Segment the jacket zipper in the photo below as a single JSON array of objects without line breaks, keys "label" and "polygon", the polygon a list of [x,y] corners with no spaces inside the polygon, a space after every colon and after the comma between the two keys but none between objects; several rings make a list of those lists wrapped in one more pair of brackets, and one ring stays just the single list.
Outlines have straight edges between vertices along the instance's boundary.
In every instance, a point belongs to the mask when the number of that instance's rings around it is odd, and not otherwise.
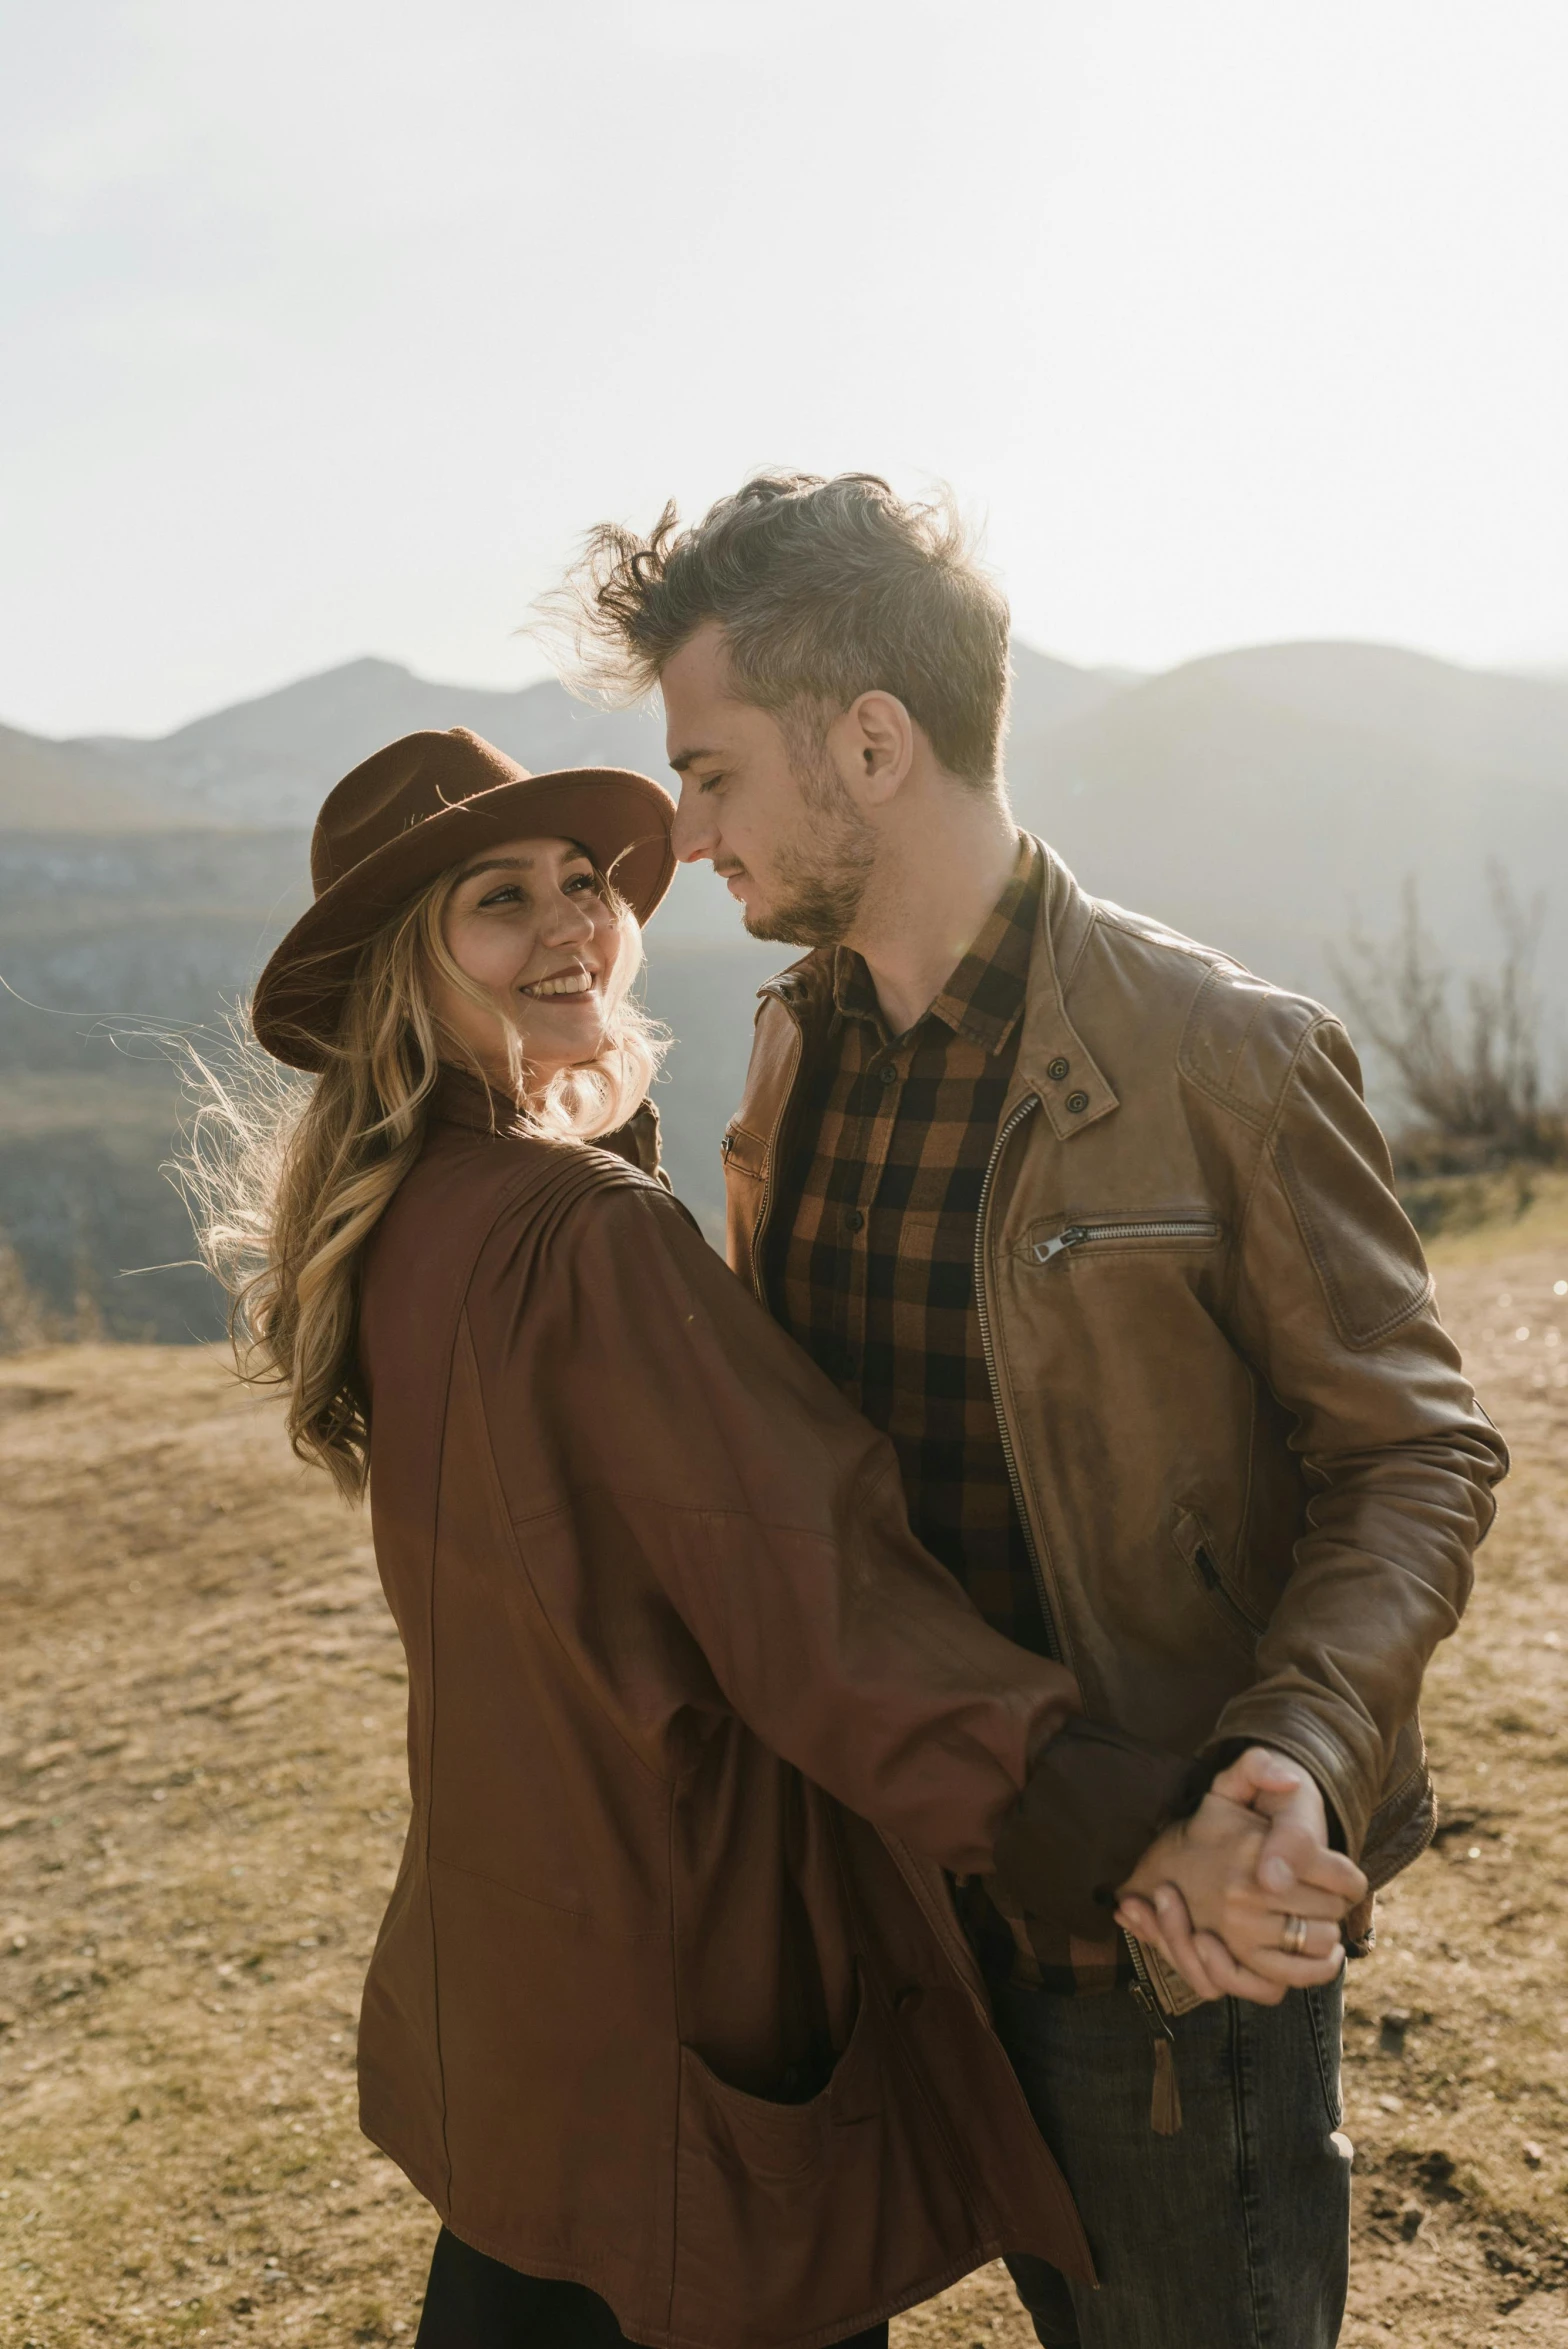
[{"label": "jacket zipper", "polygon": [[985,1244],[987,1211],[1000,1156],[1010,1136],[1029,1114],[1040,1106],[1039,1095],[1028,1095],[1018,1104],[997,1133],[988,1162],[977,1207],[974,1264],[974,1290],[982,1352],[1013,1498],[1039,1597],[1048,1652],[1052,1661],[1065,1661],[1044,1572],[1028,1515],[1014,1448],[1005,1417],[999,1377],[996,1369],[985,1286]]},{"label": "jacket zipper", "polygon": [[[999,1380],[995,1369],[984,1283],[985,1220],[994,1176],[1003,1146],[1022,1120],[1040,1105],[1038,1095],[1022,1100],[997,1134],[982,1186],[976,1225],[975,1292],[982,1349],[1015,1503],[1036,1580],[1052,1660],[1063,1661],[1042,1568],[1027,1515],[1015,1455],[1003,1412]],[[1156,2049],[1155,2087],[1150,2122],[1162,2135],[1180,2131],[1180,2104],[1174,2076],[1174,2034],[1160,2006],[1144,1956],[1134,1936],[1123,1934],[1135,1977],[1134,1996],[1147,2021]],[[1036,1259],[1042,1263],[1091,1238],[1208,1236],[1217,1228],[1211,1219],[1167,1220],[1072,1225],[1048,1242],[1035,1246]]]},{"label": "jacket zipper", "polygon": [[1157,2029],[1165,2020],[1142,1947],[1133,1935],[1125,1935],[1137,1986],[1137,1993],[1146,2013],[1151,2012],[1159,2020],[1150,2027]]},{"label": "jacket zipper", "polygon": [[1037,1261],[1044,1264],[1063,1252],[1089,1241],[1152,1238],[1211,1237],[1219,1228],[1211,1218],[1172,1218],[1085,1223],[1070,1226],[1048,1241],[1036,1243],[1032,1251]]}]

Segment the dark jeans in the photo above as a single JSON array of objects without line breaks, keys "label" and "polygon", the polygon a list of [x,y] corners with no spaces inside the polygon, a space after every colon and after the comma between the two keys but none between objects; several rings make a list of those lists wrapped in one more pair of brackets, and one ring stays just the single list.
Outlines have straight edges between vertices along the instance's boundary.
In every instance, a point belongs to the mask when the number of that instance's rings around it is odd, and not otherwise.
[{"label": "dark jeans", "polygon": [[1157,2135],[1149,2125],[1154,2041],[1140,2008],[1128,1992],[1076,1998],[1004,1987],[995,1996],[996,2024],[1038,2123],[1075,2193],[1099,2273],[1100,2290],[1072,2285],[1040,2260],[1009,2260],[1015,2284],[1047,2349],[1331,2349],[1339,2336],[1347,2285],[1351,2149],[1340,2131],[1341,1985],[1291,1994],[1275,2009],[1232,2000],[1205,2005],[1172,2023],[1183,2126],[1175,2136]]},{"label": "dark jeans", "polygon": [[[625,2339],[607,2302],[587,2288],[571,2282],[533,2279],[467,2246],[443,2226],[436,2242],[415,2349],[611,2349]],[[888,2349],[885,2323],[851,2337],[841,2349]]]}]

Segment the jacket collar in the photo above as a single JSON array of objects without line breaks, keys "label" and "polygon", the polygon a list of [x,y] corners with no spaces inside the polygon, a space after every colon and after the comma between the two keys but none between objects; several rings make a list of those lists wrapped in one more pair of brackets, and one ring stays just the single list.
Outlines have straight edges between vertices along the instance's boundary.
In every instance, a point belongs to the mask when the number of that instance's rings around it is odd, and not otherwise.
[{"label": "jacket collar", "polygon": [[516,1100],[488,1085],[476,1072],[451,1063],[443,1062],[429,1101],[429,1117],[434,1121],[489,1135],[500,1135],[522,1131]]},{"label": "jacket collar", "polygon": [[1095,907],[1064,863],[1041,841],[1045,873],[1023,1025],[1013,1079],[1002,1114],[1004,1120],[1029,1094],[1037,1095],[1057,1138],[1067,1141],[1119,1107],[1119,1099],[1066,1010],[1066,990],[1095,922]]},{"label": "jacket collar", "polygon": [[[1058,1139],[1069,1140],[1120,1106],[1118,1096],[1068,1014],[1064,993],[1094,925],[1095,907],[1066,866],[1044,842],[1036,840],[1044,869],[1022,1026],[1013,1078],[1002,1110],[1002,1122],[1029,1096],[1037,1096]],[[824,1033],[834,1010],[835,949],[816,949],[765,983],[759,994],[780,1001],[802,1027],[809,1048]]]},{"label": "jacket collar", "polygon": [[[435,1124],[492,1137],[540,1139],[521,1117],[514,1099],[486,1083],[475,1072],[444,1062],[429,1101],[429,1119]],[[656,1106],[646,1097],[621,1128],[595,1138],[592,1147],[619,1157],[652,1177],[658,1177],[661,1163],[660,1123]]]}]

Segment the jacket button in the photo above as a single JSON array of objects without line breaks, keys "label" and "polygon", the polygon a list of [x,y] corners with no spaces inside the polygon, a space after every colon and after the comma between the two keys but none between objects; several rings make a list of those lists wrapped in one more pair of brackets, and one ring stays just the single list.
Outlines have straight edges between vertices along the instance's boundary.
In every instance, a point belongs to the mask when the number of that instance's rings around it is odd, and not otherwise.
[{"label": "jacket button", "polygon": [[1067,1096],[1065,1106],[1070,1113],[1081,1113],[1089,1107],[1089,1096],[1086,1092],[1079,1090]]},{"label": "jacket button", "polygon": [[859,1232],[863,1227],[865,1220],[864,1214],[859,1209],[850,1209],[845,1218],[846,1227],[852,1232]]},{"label": "jacket button", "polygon": [[918,2011],[923,2002],[923,1992],[920,1986],[909,1986],[898,1992],[894,2000],[894,2012],[896,2017],[903,2019],[912,2015]]},{"label": "jacket button", "polygon": [[1066,1058],[1058,1056],[1048,1064],[1047,1075],[1053,1082],[1064,1081],[1069,1074],[1070,1064]]},{"label": "jacket button", "polygon": [[897,1081],[897,1069],[891,1064],[884,1064],[878,1072],[880,1081],[884,1086],[891,1085]]}]

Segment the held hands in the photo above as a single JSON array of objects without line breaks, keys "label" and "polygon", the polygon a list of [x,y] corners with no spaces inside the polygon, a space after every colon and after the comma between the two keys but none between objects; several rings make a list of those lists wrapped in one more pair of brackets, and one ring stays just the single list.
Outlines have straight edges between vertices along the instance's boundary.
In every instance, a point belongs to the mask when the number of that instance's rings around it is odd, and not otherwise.
[{"label": "held hands", "polygon": [[1205,2000],[1233,1994],[1266,2005],[1278,2004],[1288,1989],[1332,1981],[1343,1961],[1339,1922],[1366,1891],[1365,1877],[1347,1858],[1330,1850],[1322,1794],[1300,1765],[1255,1746],[1217,1776],[1195,1815],[1160,1834],[1121,1889],[1116,1922],[1136,1938],[1152,1944]]}]

